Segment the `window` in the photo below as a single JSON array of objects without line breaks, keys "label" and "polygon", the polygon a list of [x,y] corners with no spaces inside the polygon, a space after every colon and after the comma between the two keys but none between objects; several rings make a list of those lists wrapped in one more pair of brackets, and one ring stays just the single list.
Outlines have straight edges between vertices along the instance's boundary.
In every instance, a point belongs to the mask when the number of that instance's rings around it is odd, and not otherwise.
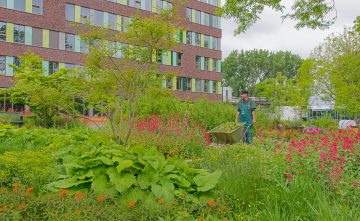
[{"label": "window", "polygon": [[20,67],[21,66],[21,62],[19,58],[18,57],[14,57],[14,60],[13,65],[17,66],[15,67]]},{"label": "window", "polygon": [[195,82],[195,91],[197,92],[201,92],[201,79],[196,79]]},{"label": "window", "polygon": [[7,0],[0,0],[0,7],[2,7],[6,8],[7,6]]},{"label": "window", "polygon": [[0,22],[0,41],[6,41],[6,23]]},{"label": "window", "polygon": [[207,70],[208,72],[209,68],[209,63],[210,59],[207,57],[205,57],[204,60],[204,70]]},{"label": "window", "polygon": [[105,14],[101,11],[95,10],[95,18],[94,25],[99,26],[103,26],[104,22],[104,15],[102,14]]},{"label": "window", "polygon": [[188,8],[186,8],[186,17],[188,21],[192,21],[192,9]]},{"label": "window", "polygon": [[196,56],[196,67],[197,69],[201,69],[201,57],[200,56]]},{"label": "window", "polygon": [[192,32],[191,31],[187,31],[186,34],[186,43],[188,44],[192,44]]},{"label": "window", "polygon": [[172,78],[168,78],[167,80],[166,78],[166,88],[171,89],[173,88],[173,79]]},{"label": "window", "polygon": [[149,11],[151,11],[151,1],[146,0],[142,0],[142,1],[144,5],[144,7],[142,9]]},{"label": "window", "polygon": [[176,64],[177,66],[181,66],[182,64],[182,53],[177,53],[177,59]]},{"label": "window", "polygon": [[216,59],[213,59],[213,70],[211,71],[217,71],[218,67],[217,69],[217,64],[218,64]]},{"label": "window", "polygon": [[25,11],[25,0],[15,0],[14,3],[14,9],[20,11]]},{"label": "window", "polygon": [[25,26],[18,25],[14,25],[14,42],[19,43],[25,43]]},{"label": "window", "polygon": [[201,46],[201,34],[199,33],[195,33],[195,45],[197,46]]},{"label": "window", "polygon": [[58,71],[59,69],[59,63],[57,62],[49,61],[49,75],[50,75]]},{"label": "window", "polygon": [[204,35],[204,47],[209,48],[210,48],[210,36],[206,35]]},{"label": "window", "polygon": [[75,6],[71,4],[66,4],[66,20],[70,21],[74,21],[75,19]]},{"label": "window", "polygon": [[127,27],[130,22],[131,18],[127,17],[122,17],[121,22],[121,30],[122,32],[127,31]]},{"label": "window", "polygon": [[60,39],[59,35],[59,32],[54,31],[50,31],[49,34],[49,47],[55,49],[59,49],[59,43],[60,45],[59,41]]},{"label": "window", "polygon": [[209,93],[210,91],[210,81],[208,80],[204,80],[204,91],[205,93]]},{"label": "window", "polygon": [[80,43],[80,52],[83,53],[88,53],[89,51],[89,45],[87,44],[86,43],[84,40],[81,40]]},{"label": "window", "polygon": [[75,35],[71,34],[67,34],[66,32],[65,37],[65,50],[70,51],[74,51],[75,47]]},{"label": "window", "polygon": [[192,78],[182,77],[177,77],[177,90],[186,91],[191,91],[192,84],[191,79]]},{"label": "window", "polygon": [[116,30],[117,28],[117,16],[114,14],[109,13],[108,20],[108,25],[110,29]]},{"label": "window", "polygon": [[201,12],[196,10],[195,13],[195,23],[201,24]]},{"label": "window", "polygon": [[6,57],[4,56],[0,56],[0,75],[6,75]]},{"label": "window", "polygon": [[42,0],[32,0],[32,13],[37,14],[42,14],[43,9],[43,5]]},{"label": "window", "polygon": [[85,24],[90,22],[90,9],[85,7],[81,7],[80,22]]},{"label": "window", "polygon": [[42,47],[43,45],[43,41],[42,43],[43,38],[42,37],[43,33],[42,29],[34,28],[32,28],[32,45],[35,46]]},{"label": "window", "polygon": [[212,83],[213,83],[212,89],[212,93],[218,93],[217,81],[213,81]]}]

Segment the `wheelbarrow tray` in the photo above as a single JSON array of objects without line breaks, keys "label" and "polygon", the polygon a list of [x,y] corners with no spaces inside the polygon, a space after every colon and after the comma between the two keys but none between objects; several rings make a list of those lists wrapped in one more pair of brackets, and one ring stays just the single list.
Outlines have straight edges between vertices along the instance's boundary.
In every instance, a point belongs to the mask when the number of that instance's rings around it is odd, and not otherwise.
[{"label": "wheelbarrow tray", "polygon": [[244,124],[239,124],[236,128],[231,131],[223,131],[219,130],[223,124],[214,128],[208,132],[211,136],[215,137],[217,143],[230,144],[238,143],[242,138],[244,130]]}]

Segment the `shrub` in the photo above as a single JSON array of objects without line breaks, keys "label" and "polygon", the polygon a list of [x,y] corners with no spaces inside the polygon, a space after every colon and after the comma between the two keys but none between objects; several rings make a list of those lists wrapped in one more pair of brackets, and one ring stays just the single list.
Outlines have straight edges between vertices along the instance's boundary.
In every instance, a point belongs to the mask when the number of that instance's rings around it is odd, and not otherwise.
[{"label": "shrub", "polygon": [[55,161],[52,157],[49,151],[38,151],[24,150],[22,151],[14,151],[6,152],[0,156],[0,186],[5,187],[10,187],[14,183],[20,183],[34,186],[39,187],[43,185],[48,183],[54,179],[56,173],[54,169],[56,165]]}]

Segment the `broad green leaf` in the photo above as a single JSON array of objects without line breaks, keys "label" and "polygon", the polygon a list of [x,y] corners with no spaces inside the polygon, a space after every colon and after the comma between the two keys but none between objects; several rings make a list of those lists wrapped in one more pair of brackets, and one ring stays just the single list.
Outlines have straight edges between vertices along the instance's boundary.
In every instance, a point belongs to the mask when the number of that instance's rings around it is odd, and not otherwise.
[{"label": "broad green leaf", "polygon": [[195,182],[198,187],[197,186],[197,191],[202,192],[206,192],[214,188],[215,188],[216,184],[217,184],[222,173],[220,170],[218,170],[212,173],[197,175],[194,179]]},{"label": "broad green leaf", "polygon": [[59,189],[66,189],[72,187],[77,186],[84,183],[89,183],[92,181],[88,180],[77,180],[77,178],[73,177],[71,178],[65,179],[58,181],[54,182],[50,184],[49,185]]},{"label": "broad green leaf", "polygon": [[115,183],[115,187],[117,191],[121,193],[129,189],[132,185],[136,183],[136,179],[134,175],[132,174],[126,173],[128,174],[124,174],[119,181],[120,182]]},{"label": "broad green leaf", "polygon": [[141,174],[139,174],[137,178],[137,182],[140,188],[142,189],[146,189],[153,184],[156,184],[159,180],[159,172],[149,165],[146,165],[144,169]]},{"label": "broad green leaf", "polygon": [[166,177],[174,182],[179,186],[184,188],[189,187],[191,186],[191,182],[190,182],[184,177],[180,175],[172,174],[168,175]]},{"label": "broad green leaf", "polygon": [[125,169],[130,167],[134,164],[132,160],[124,160],[120,161],[118,166],[116,168],[119,173],[123,171]]},{"label": "broad green leaf", "polygon": [[89,170],[88,171],[86,174],[79,176],[76,177],[79,179],[83,179],[90,178],[94,177],[94,174],[92,170],[91,169]]},{"label": "broad green leaf", "polygon": [[100,161],[106,165],[110,166],[114,164],[114,161],[104,156],[102,156],[98,159],[100,159]]},{"label": "broad green leaf", "polygon": [[93,190],[95,194],[103,194],[111,197],[116,195],[116,191],[113,185],[111,184],[110,183],[106,175],[104,173],[103,175],[97,176],[93,181],[91,185],[91,189]]},{"label": "broad green leaf", "polygon": [[153,185],[152,184],[151,189],[152,191],[156,197],[156,198],[160,199],[164,199],[166,203],[170,203],[174,201],[174,190],[172,189],[168,186],[164,186],[156,185],[157,184]]}]

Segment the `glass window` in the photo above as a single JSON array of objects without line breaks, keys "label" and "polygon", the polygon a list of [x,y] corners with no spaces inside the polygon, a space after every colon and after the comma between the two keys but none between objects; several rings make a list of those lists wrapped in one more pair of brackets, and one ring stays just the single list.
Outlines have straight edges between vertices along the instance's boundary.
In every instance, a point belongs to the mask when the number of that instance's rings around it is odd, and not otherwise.
[{"label": "glass window", "polygon": [[75,47],[75,35],[71,34],[67,34],[66,32],[65,37],[65,50],[70,51],[74,51]]},{"label": "glass window", "polygon": [[209,63],[210,59],[207,57],[205,57],[204,60],[204,70],[207,70],[208,72],[209,68]]},{"label": "glass window", "polygon": [[186,17],[188,21],[192,21],[192,9],[188,8],[186,8]]},{"label": "glass window", "polygon": [[95,19],[94,24],[97,26],[103,26],[104,22],[104,15],[102,14],[105,14],[101,11],[95,10]]},{"label": "glass window", "polygon": [[186,34],[186,43],[191,45],[192,43],[192,32],[191,31],[187,31]]},{"label": "glass window", "polygon": [[204,22],[205,25],[209,26],[210,16],[208,13],[205,13],[204,18],[205,19]]},{"label": "glass window", "polygon": [[205,93],[209,93],[210,91],[210,81],[208,80],[204,80],[204,91]]},{"label": "glass window", "polygon": [[206,35],[204,35],[204,47],[209,48],[210,48],[210,36]]},{"label": "glass window", "polygon": [[196,56],[196,67],[197,69],[201,69],[201,57],[200,56]]},{"label": "glass window", "polygon": [[0,22],[0,41],[6,41],[6,23]]},{"label": "glass window", "polygon": [[0,75],[5,75],[6,73],[5,74],[6,68],[6,57],[4,56],[0,56]]},{"label": "glass window", "polygon": [[18,57],[14,57],[14,60],[13,65],[17,66],[15,67],[20,67],[21,66],[21,62],[19,58]]},{"label": "glass window", "polygon": [[171,89],[173,88],[173,79],[172,78],[168,78],[167,80],[166,78],[166,88]]},{"label": "glass window", "polygon": [[88,53],[89,51],[89,45],[87,44],[86,43],[84,40],[81,40],[80,43],[80,52],[83,53]]},{"label": "glass window", "polygon": [[201,46],[201,34],[199,33],[195,33],[195,45],[197,46]]},{"label": "glass window", "polygon": [[58,71],[59,69],[59,63],[57,62],[49,61],[49,75],[50,75]]},{"label": "glass window", "polygon": [[90,21],[90,9],[85,7],[81,7],[80,22],[86,24],[84,23],[89,23]]},{"label": "glass window", "polygon": [[60,37],[59,36],[59,32],[54,31],[50,31],[49,34],[49,47],[55,49],[59,49],[59,45],[60,45],[59,41]]},{"label": "glass window", "polygon": [[25,0],[15,0],[14,3],[14,9],[20,11],[25,11]]},{"label": "glass window", "polygon": [[32,45],[35,46],[41,47],[43,46],[42,42],[43,38],[42,39],[43,33],[42,29],[34,28],[32,28]]},{"label": "glass window", "polygon": [[131,18],[127,17],[122,17],[121,22],[121,30],[122,32],[127,31],[127,27],[130,22]]},{"label": "glass window", "polygon": [[0,0],[0,7],[2,7],[6,8],[7,6],[7,0]]},{"label": "glass window", "polygon": [[66,20],[70,21],[74,21],[75,19],[75,6],[71,4],[66,4]]},{"label": "glass window", "polygon": [[141,0],[145,3],[145,7],[144,10],[151,11],[151,1],[147,0]]},{"label": "glass window", "polygon": [[43,10],[43,4],[42,0],[32,0],[32,13],[37,14],[42,14]]},{"label": "glass window", "polygon": [[216,59],[213,59],[213,70],[211,71],[217,71],[217,64],[218,64]]},{"label": "glass window", "polygon": [[177,53],[177,66],[181,66],[182,64],[182,53]]},{"label": "glass window", "polygon": [[213,81],[212,83],[213,83],[212,89],[212,93],[218,93],[217,81]]},{"label": "glass window", "polygon": [[109,13],[108,18],[109,18],[108,21],[109,28],[115,30],[117,29],[117,16],[114,14]]},{"label": "glass window", "polygon": [[195,12],[195,23],[201,24],[201,12],[197,10]]},{"label": "glass window", "polygon": [[14,42],[19,43],[25,43],[25,26],[18,25],[14,25]]},{"label": "glass window", "polygon": [[202,83],[201,79],[196,79],[195,87],[197,88],[195,88],[196,92],[202,92],[201,81]]}]

